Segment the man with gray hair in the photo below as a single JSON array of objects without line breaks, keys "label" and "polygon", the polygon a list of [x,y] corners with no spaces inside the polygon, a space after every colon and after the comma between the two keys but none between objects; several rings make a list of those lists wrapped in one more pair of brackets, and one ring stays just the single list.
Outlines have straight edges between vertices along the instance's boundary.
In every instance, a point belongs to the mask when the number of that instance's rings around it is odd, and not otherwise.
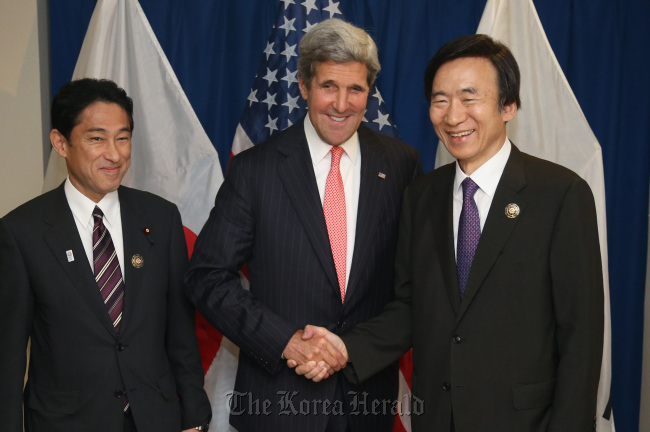
[{"label": "man with gray hair", "polygon": [[[393,297],[392,285],[398,221],[404,188],[422,171],[418,152],[400,141],[372,131],[362,124],[369,91],[380,69],[375,42],[366,32],[343,21],[332,18],[313,27],[300,42],[299,87],[310,111],[305,118],[263,143],[233,157],[208,221],[197,239],[187,278],[187,294],[206,319],[241,348],[235,389],[230,400],[231,424],[241,431],[391,431],[398,386],[398,366],[394,363],[361,385],[351,385],[340,375],[315,383],[296,375],[285,362],[316,366],[322,371],[317,380],[343,368],[348,353],[341,353],[322,337],[302,341],[302,327],[314,323],[338,334],[377,315]],[[242,289],[238,270],[247,263],[251,290]]]}]

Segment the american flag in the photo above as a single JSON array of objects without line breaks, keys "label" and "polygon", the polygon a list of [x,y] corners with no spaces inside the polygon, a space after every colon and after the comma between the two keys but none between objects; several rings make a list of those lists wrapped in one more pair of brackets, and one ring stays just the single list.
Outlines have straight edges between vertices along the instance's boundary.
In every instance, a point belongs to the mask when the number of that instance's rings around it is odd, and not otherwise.
[{"label": "american flag", "polygon": [[[304,116],[307,111],[306,103],[300,95],[297,73],[298,67],[298,47],[302,36],[316,24],[328,18],[344,18],[339,8],[340,3],[329,0],[280,0],[274,26],[261,56],[259,66],[236,131],[231,150],[231,156],[262,142],[282,130],[290,126]],[[212,402],[213,414],[211,429],[222,431],[233,431],[228,422],[226,391],[232,389],[236,372],[238,350],[231,342],[221,336],[200,318],[197,327],[206,376],[206,390]],[[369,92],[364,121],[368,127],[393,137],[398,137],[398,132],[389,115],[379,90],[373,85]],[[409,353],[400,360],[400,392],[395,397],[399,402],[410,400],[411,358]],[[394,432],[410,432],[410,418],[406,415],[396,415]],[[242,285],[247,286],[246,276],[242,273]]]}]

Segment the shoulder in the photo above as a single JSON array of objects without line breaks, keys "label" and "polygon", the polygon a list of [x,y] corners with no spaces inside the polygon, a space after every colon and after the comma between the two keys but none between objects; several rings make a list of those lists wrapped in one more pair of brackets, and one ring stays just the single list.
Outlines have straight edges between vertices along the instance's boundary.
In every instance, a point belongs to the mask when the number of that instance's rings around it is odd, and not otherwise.
[{"label": "shoulder", "polygon": [[55,203],[60,204],[65,202],[65,195],[61,187],[59,187],[36,197],[17,207],[2,218],[3,221],[10,223],[26,223],[36,218],[41,218],[51,212]]},{"label": "shoulder", "polygon": [[306,145],[306,137],[304,132],[303,119],[295,124],[279,132],[266,140],[243,151],[236,155],[230,160],[229,165],[243,163],[250,163],[257,160],[265,161],[269,157],[279,154],[283,152],[287,153],[292,151],[294,147],[302,144]]},{"label": "shoulder", "polygon": [[153,193],[136,189],[121,185],[118,190],[121,205],[134,206],[148,212],[155,212],[162,215],[175,213],[179,212],[177,206],[173,203],[160,196]]},{"label": "shoulder", "polygon": [[589,188],[586,181],[576,173],[570,169],[559,164],[543,159],[534,156],[527,153],[516,150],[514,161],[521,163],[524,168],[527,183],[533,185],[537,185],[545,189],[552,190],[560,190],[573,187]]},{"label": "shoulder", "polygon": [[445,188],[453,182],[455,171],[455,162],[453,162],[439,167],[421,176],[412,182],[413,183],[408,187],[415,193],[434,188],[438,189]]},{"label": "shoulder", "polygon": [[391,155],[401,156],[410,160],[419,160],[419,154],[418,150],[398,139],[373,130],[362,123],[359,127],[358,132],[360,141],[377,144],[381,145],[386,152]]}]

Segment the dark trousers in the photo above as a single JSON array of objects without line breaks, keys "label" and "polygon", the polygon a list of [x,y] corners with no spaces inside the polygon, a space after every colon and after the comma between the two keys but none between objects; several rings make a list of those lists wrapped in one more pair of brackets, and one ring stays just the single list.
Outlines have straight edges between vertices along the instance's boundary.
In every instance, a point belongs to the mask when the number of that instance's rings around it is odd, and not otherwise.
[{"label": "dark trousers", "polygon": [[[346,402],[343,386],[342,386],[340,382],[337,385],[335,395],[335,400],[339,400],[343,401],[343,408],[344,415],[329,415],[327,426],[325,432],[350,432],[349,422],[348,424],[349,407]],[[340,379],[343,377],[336,376],[335,379]]]}]

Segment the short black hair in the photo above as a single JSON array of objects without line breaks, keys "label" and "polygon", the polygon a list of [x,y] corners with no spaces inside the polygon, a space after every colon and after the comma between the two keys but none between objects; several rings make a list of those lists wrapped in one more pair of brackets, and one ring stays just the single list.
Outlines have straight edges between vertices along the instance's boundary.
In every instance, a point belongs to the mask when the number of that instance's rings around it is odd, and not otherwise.
[{"label": "short black hair", "polygon": [[133,101],[126,93],[124,89],[120,88],[115,82],[105,79],[84,78],[69,82],[62,87],[53,99],[51,110],[51,120],[52,128],[58,130],[69,142],[72,129],[79,123],[79,116],[84,109],[96,102],[114,103],[123,108],[128,117],[131,131],[134,127],[133,114]]},{"label": "short black hair", "polygon": [[461,58],[475,57],[488,59],[496,69],[499,91],[499,98],[498,105],[499,109],[514,102],[520,109],[521,103],[519,92],[520,88],[520,72],[516,60],[508,47],[486,35],[478,34],[472,34],[455,39],[442,46],[430,60],[425,71],[424,80],[425,96],[430,103],[432,91],[433,80],[439,68],[446,63]]}]

